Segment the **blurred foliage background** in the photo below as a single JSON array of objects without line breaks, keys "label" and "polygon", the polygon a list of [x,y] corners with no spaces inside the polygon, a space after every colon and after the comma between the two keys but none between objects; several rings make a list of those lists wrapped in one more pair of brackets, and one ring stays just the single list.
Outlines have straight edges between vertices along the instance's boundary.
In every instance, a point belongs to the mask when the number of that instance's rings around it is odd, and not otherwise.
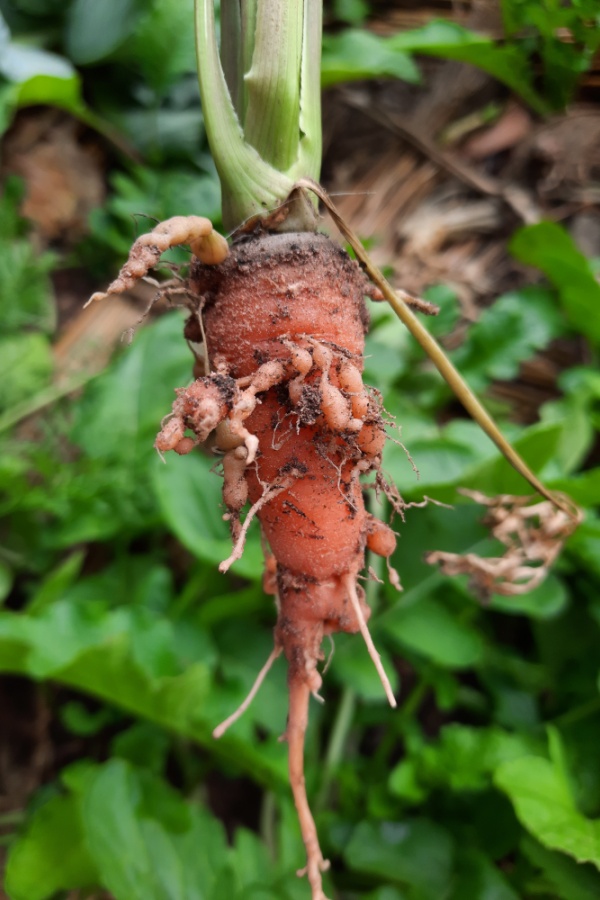
[{"label": "blurred foliage background", "polygon": [[[461,486],[494,494],[527,492],[527,487],[459,408],[422,354],[383,305],[373,307],[365,379],[380,389],[420,472],[418,480],[400,445],[389,443],[384,467],[409,502],[427,496],[451,505],[408,510],[395,558],[405,591],[369,583],[373,634],[401,702],[390,711],[362,641],[339,635],[324,687],[326,705],[311,710],[306,769],[325,854],[333,860],[328,889],[339,900],[591,900],[600,896],[600,519],[600,376],[596,368],[600,338],[600,183],[598,89],[599,16],[595,0],[510,0],[460,4],[338,0],[327,5],[323,65],[326,118],[325,182],[397,283],[440,304],[442,313],[428,324],[537,474],[585,507],[585,519],[544,584],[528,595],[479,604],[463,577],[449,579],[422,561],[427,549],[493,554],[498,550],[481,523],[482,509],[456,492]],[[191,355],[182,337],[182,313],[156,306],[127,347],[118,338],[139,320],[154,291],[146,285],[125,299],[81,312],[82,301],[113,278],[137,232],[173,214],[202,214],[219,224],[219,187],[204,136],[195,72],[191,0],[0,0],[0,130],[2,134],[0,225],[0,841],[8,900],[109,897],[119,900],[302,900],[309,887],[293,876],[304,856],[286,777],[286,747],[278,742],[286,717],[285,665],[280,660],[247,715],[216,743],[211,729],[241,702],[272,646],[273,608],[261,591],[261,552],[256,532],[230,577],[216,571],[230,546],[213,459],[198,453],[161,463],[151,444],[177,388],[191,380]]]}]

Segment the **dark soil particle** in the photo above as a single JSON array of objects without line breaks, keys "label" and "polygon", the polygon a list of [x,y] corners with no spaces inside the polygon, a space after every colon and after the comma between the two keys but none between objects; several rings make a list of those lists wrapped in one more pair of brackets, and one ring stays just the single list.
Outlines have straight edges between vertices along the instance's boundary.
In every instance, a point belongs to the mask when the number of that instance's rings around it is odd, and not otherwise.
[{"label": "dark soil particle", "polygon": [[214,375],[211,379],[213,384],[217,387],[221,394],[224,403],[231,407],[235,396],[236,386],[235,380],[229,376],[223,375]]},{"label": "dark soil particle", "polygon": [[301,518],[306,519],[308,518],[306,514],[294,504],[290,500],[285,500],[282,505],[284,508],[283,512],[293,512],[300,516]]},{"label": "dark soil particle", "polygon": [[308,475],[308,468],[305,464],[300,461],[295,457],[292,457],[281,469],[281,475],[290,474],[295,471],[301,475]]},{"label": "dark soil particle", "polygon": [[261,350],[257,348],[254,352],[253,356],[258,366],[262,365],[269,361],[270,357],[266,352]]},{"label": "dark soil particle", "polygon": [[308,384],[303,387],[301,394],[301,398],[296,410],[301,425],[313,425],[317,420],[321,412],[321,395],[318,387]]}]

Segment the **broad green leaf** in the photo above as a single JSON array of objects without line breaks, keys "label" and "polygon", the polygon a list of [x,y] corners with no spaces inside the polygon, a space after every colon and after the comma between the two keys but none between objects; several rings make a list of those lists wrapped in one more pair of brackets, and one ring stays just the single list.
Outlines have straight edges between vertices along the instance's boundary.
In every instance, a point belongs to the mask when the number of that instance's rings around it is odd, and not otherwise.
[{"label": "broad green leaf", "polygon": [[468,849],[458,858],[457,873],[453,882],[453,889],[449,900],[520,900],[519,896],[512,888],[500,869],[484,854],[475,849]]},{"label": "broad green leaf", "polygon": [[111,746],[112,754],[140,768],[148,769],[156,775],[160,775],[163,771],[172,743],[170,735],[160,728],[148,722],[137,722],[116,737]]},{"label": "broad green leaf", "polygon": [[[228,622],[221,625],[218,636],[221,675],[219,692],[214,692],[209,701],[211,721],[218,722],[223,720],[244,700],[253,684],[259,671],[272,649],[273,640],[271,631],[246,619],[244,628],[232,617]],[[276,662],[261,687],[259,695],[246,714],[232,729],[231,735],[245,740],[253,746],[256,726],[279,738],[286,719],[288,704],[286,680],[286,662],[281,656]],[[271,622],[275,620],[274,608]]]},{"label": "broad green leaf", "polygon": [[[502,762],[531,754],[538,747],[534,741],[494,726],[479,728],[453,723],[442,728],[438,742],[426,743],[412,761],[415,786],[430,789],[446,785],[454,792],[471,791],[481,791],[489,788],[493,773]],[[407,771],[403,768],[404,760],[391,773],[389,781],[390,790],[400,796],[405,788]]]},{"label": "broad green leaf", "polygon": [[413,83],[420,82],[420,73],[408,53],[394,49],[389,40],[384,40],[367,31],[349,30],[337,35],[324,36],[321,72],[321,83],[324,88],[343,82],[373,78],[392,77]]},{"label": "broad green leaf", "polygon": [[[584,521],[570,539],[569,544],[569,552],[573,554],[579,566],[597,577],[600,576],[600,555],[598,551],[600,546],[600,519],[592,514]],[[597,479],[600,483],[600,469],[593,469],[588,475],[595,474]],[[586,497],[590,498],[591,503],[595,502],[593,494],[587,493]]]},{"label": "broad green leaf", "polygon": [[[108,702],[123,710],[146,719],[208,746],[215,755],[253,773],[253,777],[268,784],[280,784],[286,781],[285,751],[274,739],[259,747],[232,734],[215,743],[210,735],[220,720],[209,700],[216,692],[211,688],[210,671],[215,662],[210,657],[191,661],[184,667],[175,650],[173,626],[166,619],[156,619],[153,627],[151,615],[140,616],[141,610],[118,609],[109,613],[96,602],[80,606],[60,600],[34,618],[23,614],[0,612],[0,670],[37,678],[50,678]],[[279,689],[280,700],[285,703],[285,693]],[[244,698],[237,695],[233,709]]]},{"label": "broad green leaf", "polygon": [[217,873],[226,861],[227,847],[223,830],[212,817],[200,809],[187,806],[173,791],[156,779],[135,770],[123,761],[113,760],[101,769],[83,796],[82,819],[86,835],[103,884],[120,900],[208,900]]},{"label": "broad green leaf", "polygon": [[65,592],[73,583],[80,573],[83,562],[84,555],[83,551],[76,551],[68,556],[55,570],[50,573],[32,597],[27,607],[29,614],[38,614],[47,607],[60,600]]},{"label": "broad green leaf", "polygon": [[323,86],[354,78],[392,76],[414,80],[414,72],[409,69],[405,54],[419,53],[472,64],[482,69],[520,94],[536,111],[543,112],[547,109],[545,102],[535,90],[528,60],[518,47],[509,45],[504,46],[455,23],[443,20],[435,20],[420,28],[402,32],[388,38],[380,38],[368,33],[350,30],[324,41],[322,71]]},{"label": "broad green leaf", "polygon": [[99,876],[85,841],[77,800],[72,796],[54,796],[36,810],[22,835],[18,837],[9,854],[6,871],[6,889],[11,900],[49,900],[59,891],[99,885]]},{"label": "broad green leaf", "polygon": [[123,48],[121,54],[133,60],[141,70],[147,82],[160,92],[164,92],[172,83],[186,73],[195,73],[196,67],[195,56],[194,33],[190,24],[193,20],[193,0],[152,0],[144,14],[137,24],[133,36]]},{"label": "broad green leaf", "polygon": [[588,506],[592,507],[600,505],[600,467],[595,467],[580,474],[571,476],[566,478],[552,478],[551,486],[554,490],[566,492],[572,499],[576,503],[584,507]]},{"label": "broad green leaf", "polygon": [[[443,433],[431,439],[414,439],[409,442],[410,455],[418,471],[418,481],[402,447],[394,444],[385,448],[385,465],[392,475],[394,482],[402,491],[425,493],[441,485],[456,483],[460,484],[465,473],[480,461],[481,457],[477,447],[469,443],[451,439]],[[494,452],[490,444],[488,455]]]},{"label": "broad green leaf", "polygon": [[595,342],[600,341],[600,319],[598,312],[600,305],[600,285],[595,277],[590,263],[577,247],[574,241],[565,229],[553,222],[543,222],[520,229],[511,240],[509,248],[513,255],[522,262],[540,269],[558,290],[562,308],[569,323]]},{"label": "broad green leaf", "polygon": [[517,93],[538,112],[548,111],[544,101],[534,88],[530,63],[519,47],[507,44],[503,45],[452,22],[445,20],[435,20],[420,28],[399,33],[390,38],[390,45],[399,50],[425,54],[475,65],[505,84]]},{"label": "broad green leaf", "polygon": [[351,870],[374,876],[386,882],[409,888],[409,896],[415,900],[439,900],[447,895],[452,871],[454,851],[452,838],[442,827],[424,819],[376,823],[364,821],[357,825],[344,852],[345,862]]},{"label": "broad green leaf", "polygon": [[100,3],[90,0],[75,0],[69,6],[65,38],[68,55],[76,64],[85,65],[103,60],[117,49],[131,34],[143,8],[140,0],[104,0]]},{"label": "broad green leaf", "polygon": [[0,294],[2,301],[0,308],[0,325],[4,334],[26,328],[50,332],[54,331],[56,320],[52,287],[49,274],[56,261],[54,254],[36,255],[31,245],[24,240],[12,239],[19,225],[13,220],[13,210],[0,208],[0,235],[2,239],[0,246]]},{"label": "broad green leaf", "polygon": [[528,756],[502,763],[496,771],[495,780],[497,787],[508,795],[514,806],[517,816],[527,830],[545,846],[551,849],[560,850],[572,856],[579,862],[590,862],[600,868],[600,820],[586,818],[577,809],[568,783],[557,736],[554,732],[554,748],[552,760],[534,756]]},{"label": "broad green leaf", "polygon": [[[198,106],[187,109],[134,109],[115,112],[109,115],[111,123],[133,143],[150,162],[164,165],[165,158],[176,159],[194,159],[198,154],[198,148],[202,146],[204,136],[202,115]],[[191,194],[185,199],[185,208],[190,209],[193,205],[198,214],[211,215],[214,205],[212,198],[207,205],[206,190],[202,191],[206,180],[199,173],[194,176],[190,173],[189,177]],[[149,197],[141,199],[136,212],[146,209],[154,216],[158,217],[157,211],[148,205]],[[162,170],[161,174],[168,180],[168,172]],[[167,186],[163,186],[164,191],[168,190]]]},{"label": "broad green leaf", "polygon": [[[213,470],[215,462],[197,452],[183,457],[170,454],[164,465],[158,458],[151,469],[153,487],[165,521],[185,546],[199,557],[217,566],[223,560],[229,557],[232,545],[227,526],[223,521],[221,489],[222,481]],[[256,581],[261,577],[263,568],[263,557],[259,541],[254,533],[249,536],[241,559],[234,564],[233,570]]]},{"label": "broad green leaf", "polygon": [[[364,700],[370,702],[386,702],[380,678],[360,636],[356,635],[340,635],[333,638],[331,666],[331,674],[341,686],[351,688]],[[399,679],[391,658],[384,648],[380,646],[375,632],[374,639],[385,670],[390,680],[394,694],[399,690]]]},{"label": "broad green leaf", "polygon": [[523,841],[521,847],[526,858],[535,866],[541,870],[552,894],[563,900],[596,900],[600,893],[600,874],[592,865],[577,863],[571,858],[562,853],[549,850],[530,837],[526,837]]},{"label": "broad green leaf", "polygon": [[70,78],[61,78],[49,75],[36,75],[19,85],[19,89],[16,95],[16,107],[23,107],[42,105],[56,106],[69,112],[76,116],[85,116],[86,112],[81,93],[81,82],[79,76],[74,76]]},{"label": "broad green leaf", "polygon": [[490,607],[495,610],[500,610],[508,614],[527,615],[535,619],[545,619],[557,617],[564,611],[569,599],[568,591],[564,583],[553,574],[549,574],[539,586],[524,594],[508,597],[499,595],[495,595],[491,598]]},{"label": "broad green leaf", "polygon": [[[476,489],[491,496],[505,493],[510,494],[531,493],[531,488],[523,478],[517,473],[503,456],[496,454],[495,458],[473,467],[466,472],[460,486]],[[539,473],[554,458],[564,427],[563,423],[551,423],[531,426],[518,438],[511,443],[534,472]]]},{"label": "broad green leaf", "polygon": [[0,605],[2,604],[10,592],[13,582],[13,573],[9,565],[2,561],[0,561]]},{"label": "broad green leaf", "polygon": [[452,355],[453,362],[475,391],[481,390],[492,380],[509,380],[517,376],[520,363],[530,358],[538,350],[542,349],[564,330],[555,296],[550,291],[535,287],[530,287],[504,295],[496,300],[469,329],[465,342]]},{"label": "broad green leaf", "polygon": [[378,624],[399,648],[407,648],[428,658],[440,665],[450,668],[468,668],[480,662],[483,654],[483,642],[477,631],[459,620],[451,611],[438,601],[430,598],[425,598],[405,608],[400,599],[395,608],[381,616]]},{"label": "broad green leaf", "polygon": [[2,385],[2,399],[0,403],[0,409],[6,409],[18,403],[48,384],[54,365],[49,340],[41,333],[21,333],[23,334],[4,335],[0,337],[0,378]]},{"label": "broad green leaf", "polygon": [[89,385],[77,408],[73,429],[73,437],[90,458],[111,459],[137,470],[155,455],[153,443],[163,417],[170,412],[175,396],[175,389],[191,382],[192,357],[182,336],[183,323],[180,314],[174,313],[163,317],[154,324],[137,332],[133,342],[105,372]]}]

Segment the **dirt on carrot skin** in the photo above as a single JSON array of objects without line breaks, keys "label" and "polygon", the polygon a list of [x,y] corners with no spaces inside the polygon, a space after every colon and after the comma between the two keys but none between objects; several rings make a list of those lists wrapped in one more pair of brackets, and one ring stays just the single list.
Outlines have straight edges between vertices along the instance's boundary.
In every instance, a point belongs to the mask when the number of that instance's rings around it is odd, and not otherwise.
[{"label": "dirt on carrot skin", "polygon": [[[303,754],[310,695],[319,697],[323,638],[336,632],[362,633],[392,706],[396,700],[366,625],[370,612],[357,576],[364,569],[366,548],[389,559],[395,548],[394,532],[366,511],[359,477],[374,470],[380,482],[381,455],[386,438],[380,397],[362,382],[364,337],[368,321],[364,299],[373,289],[357,263],[323,234],[303,233],[252,236],[233,246],[224,259],[217,239],[220,259],[194,259],[186,289],[191,314],[184,331],[196,354],[195,380],[188,388],[177,388],[172,413],[165,419],[155,445],[160,453],[172,449],[183,455],[213,434],[214,447],[223,454],[223,497],[233,541],[233,552],[219,567],[224,572],[242,555],[247,528],[258,517],[266,545],[265,590],[276,596],[277,614],[274,649],[245,704],[214,732],[218,738],[249,704],[273,661],[282,651],[287,658],[290,707],[284,738],[288,742],[290,780],[307,855],[306,873],[314,900],[325,900],[321,874],[329,865],[323,857],[305,791]],[[179,221],[158,225],[164,243],[175,243],[186,228]],[[119,278],[108,293],[122,290]]]}]

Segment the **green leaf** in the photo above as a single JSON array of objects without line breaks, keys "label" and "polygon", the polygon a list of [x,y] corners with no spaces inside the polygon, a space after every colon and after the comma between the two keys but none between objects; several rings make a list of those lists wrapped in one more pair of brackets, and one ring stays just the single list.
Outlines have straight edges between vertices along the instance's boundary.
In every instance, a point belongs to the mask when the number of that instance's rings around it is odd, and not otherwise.
[{"label": "green leaf", "polygon": [[[341,686],[352,688],[361,699],[370,702],[386,702],[379,676],[363,642],[355,635],[337,635],[333,638],[334,642],[333,656],[331,662],[331,674]],[[399,690],[399,679],[391,658],[382,647],[378,646],[383,666],[390,680],[394,694]],[[377,646],[377,636],[375,632],[374,639]]]},{"label": "green leaf", "polygon": [[[505,493],[516,494],[532,491],[524,480],[513,468],[503,456],[497,454],[494,458],[472,467],[465,473],[461,482],[461,486],[472,488],[492,496]],[[539,473],[555,456],[557,447],[561,439],[564,423],[539,424],[529,427],[522,435],[512,442],[514,447],[534,472]]]},{"label": "green leaf", "polygon": [[[183,457],[177,457],[171,454],[164,465],[158,458],[152,468],[152,482],[158,502],[165,520],[184,545],[200,558],[217,565],[231,554],[231,540],[228,529],[222,518],[221,480],[213,470],[215,463],[198,453],[193,453]],[[257,580],[262,576],[263,558],[261,546],[255,533],[248,537],[242,558],[234,564],[233,570],[247,577]]]},{"label": "green leaf", "polygon": [[350,30],[324,40],[322,77],[324,86],[353,78],[393,76],[415,81],[416,70],[405,54],[418,53],[472,64],[482,69],[517,92],[538,112],[547,112],[547,105],[533,87],[532,75],[526,55],[515,45],[503,45],[449,21],[435,20],[420,28],[402,32],[388,38],[381,38],[368,33]]},{"label": "green leaf", "polygon": [[[438,741],[426,743],[410,761],[413,765],[413,776],[416,786],[421,789],[448,786],[452,792],[482,791],[490,787],[492,775],[502,762],[528,755],[537,748],[537,744],[526,737],[510,733],[497,726],[479,728],[453,723],[443,727]],[[389,781],[390,790],[401,797],[406,785],[406,773],[403,760],[391,773]]]},{"label": "green leaf", "polygon": [[93,887],[99,883],[99,876],[85,842],[77,800],[72,796],[55,796],[42,805],[34,814],[23,833],[10,850],[6,871],[6,888],[11,900],[49,900],[59,891],[85,887]]},{"label": "green leaf", "polygon": [[381,616],[378,623],[388,637],[401,648],[408,648],[447,668],[468,668],[480,662],[483,654],[483,643],[479,634],[472,628],[462,622],[443,604],[431,598],[425,598],[405,608],[401,600],[397,603],[396,607]]},{"label": "green leaf", "polygon": [[204,654],[202,659],[180,660],[176,652],[174,627],[168,620],[157,618],[143,610],[121,608],[108,613],[103,605],[89,601],[80,605],[64,601],[56,602],[36,617],[0,611],[0,671],[17,673],[36,678],[50,678],[109,702],[122,709],[193,739],[210,748],[212,753],[252,773],[254,777],[269,784],[285,782],[285,753],[275,741],[257,748],[251,742],[241,741],[233,735],[214,743],[210,733],[219,720],[214,708],[208,706],[211,695],[210,672],[215,660]]},{"label": "green leaf", "polygon": [[492,306],[484,310],[480,318],[469,330],[464,344],[452,354],[452,360],[474,390],[481,390],[492,380],[510,380],[518,374],[520,363],[530,358],[538,350],[542,349],[564,330],[555,297],[550,291],[536,287],[530,287],[504,295],[496,300]]},{"label": "green leaf", "polygon": [[390,39],[390,45],[399,50],[425,54],[475,65],[505,84],[516,92],[537,111],[543,113],[547,111],[547,105],[533,87],[532,73],[528,59],[519,47],[507,44],[503,45],[447,20],[435,20],[420,28],[399,33]]},{"label": "green leaf", "polygon": [[600,893],[600,873],[589,864],[581,864],[561,853],[549,850],[530,837],[526,837],[521,844],[525,857],[535,866],[542,870],[545,879],[549,884],[549,892],[562,900],[596,900]]},{"label": "green leaf", "polygon": [[85,791],[82,802],[82,819],[91,850],[104,886],[119,900],[208,900],[218,872],[226,861],[227,846],[223,828],[205,811],[189,807],[169,788],[157,779],[136,770],[123,761],[113,760],[103,767]]},{"label": "green leaf", "polygon": [[71,586],[80,573],[84,557],[84,551],[76,551],[68,556],[59,566],[46,577],[29,602],[27,609],[30,614],[38,614],[57,601],[61,599],[66,590]]},{"label": "green leaf", "polygon": [[497,787],[508,795],[514,806],[517,816],[527,830],[545,846],[551,849],[560,850],[572,856],[579,862],[592,862],[600,869],[600,820],[587,819],[576,808],[567,778],[557,732],[550,732],[553,759],[549,760],[534,756],[524,757],[501,764],[496,771],[495,780]]},{"label": "green leaf", "polygon": [[171,737],[162,729],[148,722],[137,722],[125,731],[120,733],[114,740],[111,747],[113,755],[119,757],[140,768],[146,768],[158,776],[163,772],[172,743]]},{"label": "green leaf", "polygon": [[0,604],[2,604],[10,592],[13,582],[13,573],[11,568],[4,562],[0,560]]},{"label": "green leaf", "polygon": [[453,841],[444,829],[426,819],[376,823],[364,821],[357,825],[344,851],[345,862],[351,870],[371,875],[393,884],[412,888],[410,896],[418,900],[438,900],[446,895],[451,876],[454,852]]},{"label": "green leaf", "polygon": [[498,867],[484,854],[475,849],[467,849],[460,857],[457,868],[457,873],[453,882],[450,900],[520,900],[519,896],[512,888]]},{"label": "green leaf", "polygon": [[46,105],[55,106],[70,112],[76,116],[85,116],[85,108],[81,93],[81,83],[78,75],[70,78],[62,78],[46,75],[37,75],[20,84],[15,103],[18,108],[39,105]]},{"label": "green leaf", "polygon": [[76,64],[85,65],[103,60],[123,44],[132,32],[144,6],[139,0],[104,0],[100,3],[90,0],[75,0],[69,6],[65,39],[68,55]]},{"label": "green leaf", "polygon": [[592,507],[600,504],[600,467],[596,467],[578,475],[565,478],[553,478],[551,487],[555,490],[563,491],[569,495],[576,503],[584,507],[588,506]]},{"label": "green leaf", "polygon": [[490,607],[508,614],[527,615],[534,619],[548,619],[558,617],[565,609],[569,600],[569,596],[566,586],[561,580],[551,573],[540,585],[527,593],[510,597],[495,595],[491,598]]},{"label": "green leaf", "polygon": [[14,220],[16,211],[5,207],[0,209],[0,235],[3,239],[0,245],[0,293],[2,300],[0,311],[0,325],[4,334],[26,328],[33,328],[52,333],[56,323],[56,314],[53,299],[53,293],[49,275],[56,262],[54,254],[36,255],[30,243],[24,240],[11,240],[18,226]]},{"label": "green leaf", "polygon": [[600,318],[597,313],[600,308],[600,285],[594,275],[592,267],[565,229],[553,222],[543,222],[520,229],[513,237],[509,246],[511,253],[522,262],[540,269],[558,290],[563,310],[570,324],[592,340],[596,342],[600,341]]},{"label": "green leaf", "polygon": [[321,70],[321,82],[323,89],[342,82],[383,77],[391,77],[417,84],[420,80],[419,70],[409,55],[392,47],[390,39],[382,39],[368,31],[348,30],[340,34],[325,36],[323,40],[323,52]]},{"label": "green leaf", "polygon": [[[180,159],[195,159],[204,140],[203,117],[198,106],[187,109],[121,109],[110,114],[110,120],[122,134],[126,135],[150,162],[160,164],[166,157]],[[212,190],[207,199],[206,180],[200,174],[190,172],[185,183],[183,173],[179,179],[184,189],[176,185],[168,170],[163,170],[160,175],[172,184],[160,184],[159,189],[166,198],[170,190],[177,191],[176,196],[171,195],[168,200],[173,206],[178,205],[178,197],[185,204],[178,206],[180,215],[193,208],[196,213],[212,218],[216,195],[218,202],[218,188],[213,179],[209,179]],[[144,196],[139,199],[136,212],[146,209],[158,218],[158,212],[148,206],[149,196]]]},{"label": "green leaf", "polygon": [[156,455],[153,444],[162,419],[170,410],[175,397],[175,388],[188,384],[191,380],[192,357],[182,337],[183,321],[178,313],[164,316],[151,326],[143,329],[137,333],[131,346],[126,349],[112,366],[90,384],[77,408],[73,429],[74,440],[86,451],[89,458],[114,459],[134,469],[139,469],[142,460],[148,461]]},{"label": "green leaf", "polygon": [[191,24],[193,20],[193,0],[152,0],[143,16],[137,23],[134,33],[120,54],[134,61],[148,83],[158,91],[163,92],[185,73],[196,73],[194,33]]},{"label": "green leaf", "polygon": [[112,709],[105,707],[92,711],[87,708],[83,703],[76,701],[69,701],[60,708],[60,719],[63,725],[74,735],[86,737],[97,734],[109,725],[113,723],[117,717]]},{"label": "green leaf", "polygon": [[47,384],[50,379],[53,368],[53,359],[49,341],[44,335],[37,333],[23,333],[0,337],[0,380],[2,384],[2,399],[0,409],[6,409],[24,400]]},{"label": "green leaf", "polygon": [[[96,244],[108,245],[120,258],[127,256],[132,242],[136,236],[132,223],[144,223],[144,216],[161,221],[175,215],[199,214],[211,219],[216,226],[220,220],[220,187],[216,177],[199,173],[196,169],[181,167],[166,168],[163,164],[160,168],[132,167],[130,175],[119,171],[111,177],[111,194],[104,209],[94,210],[90,217],[92,261],[96,262]],[[155,121],[155,131],[152,149],[156,152],[169,149],[170,136],[159,134],[158,117]],[[130,120],[126,110],[115,118],[129,132]],[[181,249],[178,262],[189,262],[189,254]],[[131,132],[130,136],[134,141],[138,138]],[[171,251],[170,258],[177,251]]]}]

